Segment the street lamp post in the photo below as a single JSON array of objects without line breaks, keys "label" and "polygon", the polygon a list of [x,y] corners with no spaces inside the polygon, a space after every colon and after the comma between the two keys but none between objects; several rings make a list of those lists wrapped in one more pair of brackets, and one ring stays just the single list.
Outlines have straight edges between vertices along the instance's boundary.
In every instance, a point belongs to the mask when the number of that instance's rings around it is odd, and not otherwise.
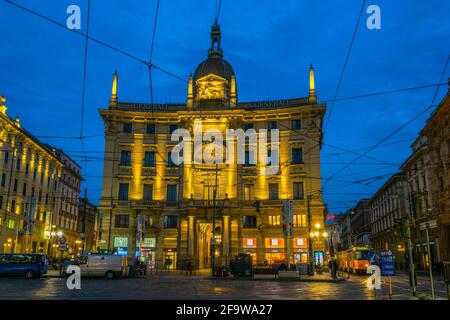
[{"label": "street lamp post", "polygon": [[322,237],[326,242],[326,240],[328,237],[328,233],[325,231],[321,231],[321,227],[322,227],[320,223],[316,223],[315,226],[315,231],[312,231],[310,232],[311,248],[312,251],[312,245],[314,241],[314,240],[319,241]]}]

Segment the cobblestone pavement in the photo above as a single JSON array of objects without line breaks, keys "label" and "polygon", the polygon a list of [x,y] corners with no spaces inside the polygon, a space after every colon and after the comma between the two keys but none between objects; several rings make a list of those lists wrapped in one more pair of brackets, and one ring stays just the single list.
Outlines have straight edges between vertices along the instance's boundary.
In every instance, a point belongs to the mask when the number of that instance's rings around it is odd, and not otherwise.
[{"label": "cobblestone pavement", "polygon": [[249,299],[260,299],[264,300],[275,299],[314,300],[329,299],[347,300],[374,299],[373,293],[365,288],[361,283],[353,281],[327,282],[309,282],[263,280],[212,279],[201,276],[167,275],[149,275],[144,278],[124,278],[111,280],[92,278],[82,278],[81,290],[68,290],[66,286],[66,279],[52,277],[30,280],[19,278],[0,278],[0,299],[131,299],[135,300],[146,299],[170,299],[183,300],[202,299],[206,300]]}]

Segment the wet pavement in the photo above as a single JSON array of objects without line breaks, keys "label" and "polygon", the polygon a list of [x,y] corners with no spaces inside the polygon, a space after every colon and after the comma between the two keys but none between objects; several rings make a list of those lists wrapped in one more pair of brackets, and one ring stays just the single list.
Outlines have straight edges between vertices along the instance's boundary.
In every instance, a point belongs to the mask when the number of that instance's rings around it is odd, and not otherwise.
[{"label": "wet pavement", "polygon": [[[149,299],[202,300],[268,300],[272,299],[293,300],[361,300],[388,299],[387,280],[383,279],[382,290],[372,291],[366,288],[367,277],[351,275],[349,279],[346,274],[341,274],[342,278],[338,282],[331,281],[329,274],[324,274],[310,278],[304,276],[303,281],[283,281],[271,279],[259,280],[229,278],[225,279],[210,278],[207,274],[198,274],[190,277],[180,273],[160,273],[138,278],[122,278],[110,280],[102,278],[81,278],[81,290],[68,290],[66,283],[66,279],[58,277],[56,273],[52,273],[47,277],[39,279],[27,280],[23,278],[0,278],[0,299],[49,299],[53,300],[66,299],[106,299],[145,300]],[[409,284],[407,276],[401,275],[393,278],[393,287],[394,299],[413,299],[409,289]],[[429,281],[419,278],[418,292],[422,295],[429,293]],[[445,298],[446,294],[443,284],[442,279],[436,279],[436,293],[438,297]]]},{"label": "wet pavement", "polygon": [[67,290],[66,279],[54,277],[30,280],[19,278],[0,278],[0,299],[127,299],[135,300],[150,299],[170,299],[183,300],[200,299],[204,300],[259,299],[263,300],[276,299],[313,300],[331,299],[344,300],[374,299],[373,293],[357,282],[341,281],[337,282],[311,281],[307,282],[268,280],[224,279],[213,279],[202,276],[168,275],[149,275],[144,278],[123,278],[110,280],[97,278],[82,278],[81,285],[81,290]]}]

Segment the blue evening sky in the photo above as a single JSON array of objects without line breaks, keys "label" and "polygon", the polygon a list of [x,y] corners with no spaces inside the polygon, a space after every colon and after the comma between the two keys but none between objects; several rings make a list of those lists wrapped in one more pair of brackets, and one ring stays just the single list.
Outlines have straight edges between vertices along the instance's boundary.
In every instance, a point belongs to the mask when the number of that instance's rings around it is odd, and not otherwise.
[{"label": "blue evening sky", "polygon": [[[119,100],[149,103],[149,80],[146,66],[100,45],[90,42],[88,64],[84,135],[97,135],[84,141],[91,161],[83,164],[80,140],[45,137],[50,136],[76,137],[80,135],[81,100],[84,46],[84,38],[0,0],[0,93],[7,97],[8,114],[12,117],[19,116],[24,127],[44,141],[63,149],[83,166],[84,183],[93,202],[98,203],[101,191],[101,177],[103,173],[103,125],[97,109],[108,107],[112,74],[116,68],[119,72]],[[292,98],[308,96],[308,64],[313,63],[316,73],[316,88],[319,101],[327,101],[333,98],[361,5],[362,0],[297,1],[249,0],[239,1],[223,0],[220,22],[223,36],[222,45],[226,59],[233,65],[236,73],[240,101]],[[450,50],[450,0],[413,1],[409,0],[376,0],[367,2],[381,7],[382,30],[368,30],[366,26],[367,13],[363,14],[338,96],[344,97],[438,83]],[[327,145],[322,148],[322,177],[329,177],[357,156],[328,146],[336,146],[361,153],[431,104],[435,88],[419,90],[336,102],[324,139]],[[185,79],[205,57],[210,43],[209,34],[215,11],[215,0],[161,0],[153,60],[154,64]],[[371,159],[363,158],[334,177],[325,187],[324,196],[332,214],[344,211],[358,200],[371,195],[399,166],[409,156],[411,144],[429,116],[428,112],[367,155],[397,165],[391,165]],[[90,35],[111,45],[148,61],[157,0],[92,0]],[[65,24],[67,6],[77,3],[82,9],[83,27],[81,32],[86,33],[87,0],[11,0]],[[187,90],[186,83],[156,70],[154,74],[154,102],[185,102]],[[445,85],[440,88],[435,104],[441,101],[449,88]],[[448,67],[443,82],[450,76]]]}]

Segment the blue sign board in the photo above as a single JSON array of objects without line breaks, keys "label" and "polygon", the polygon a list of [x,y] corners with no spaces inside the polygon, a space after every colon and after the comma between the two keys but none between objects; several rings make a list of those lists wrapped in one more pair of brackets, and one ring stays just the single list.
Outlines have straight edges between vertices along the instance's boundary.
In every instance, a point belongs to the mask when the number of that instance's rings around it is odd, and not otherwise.
[{"label": "blue sign board", "polygon": [[377,265],[377,259],[376,252],[373,250],[371,250],[367,255],[367,260],[368,260],[370,265]]},{"label": "blue sign board", "polygon": [[395,275],[394,258],[394,257],[391,251],[390,250],[388,251],[381,251],[381,272],[382,276],[393,276]]}]

